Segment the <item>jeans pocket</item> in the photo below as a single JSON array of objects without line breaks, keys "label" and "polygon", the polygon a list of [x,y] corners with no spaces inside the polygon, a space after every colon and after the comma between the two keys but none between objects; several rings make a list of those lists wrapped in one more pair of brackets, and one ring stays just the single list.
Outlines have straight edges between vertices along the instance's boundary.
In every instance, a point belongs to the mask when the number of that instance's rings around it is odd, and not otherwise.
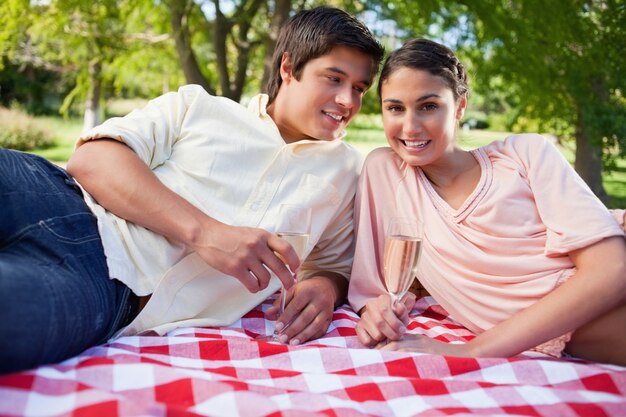
[{"label": "jeans pocket", "polygon": [[39,221],[22,228],[16,232],[0,241],[0,250],[9,250],[30,253],[33,259],[40,259],[41,254],[45,260],[50,253],[62,253],[66,250],[72,251],[79,245],[86,243],[93,242],[101,246],[96,217],[91,213],[82,212],[60,217],[55,217]]},{"label": "jeans pocket", "polygon": [[60,241],[69,244],[79,244],[94,240],[99,240],[100,238],[97,227],[97,220],[94,214],[86,213],[77,213],[61,217],[53,218],[39,221],[39,225],[47,230]]}]

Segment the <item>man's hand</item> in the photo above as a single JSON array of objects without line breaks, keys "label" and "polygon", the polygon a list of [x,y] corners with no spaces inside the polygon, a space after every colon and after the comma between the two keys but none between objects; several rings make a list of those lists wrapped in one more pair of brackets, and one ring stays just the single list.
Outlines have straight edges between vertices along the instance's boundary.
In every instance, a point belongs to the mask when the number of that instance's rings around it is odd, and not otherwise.
[{"label": "man's hand", "polygon": [[366,346],[373,347],[386,340],[394,341],[399,340],[406,331],[406,325],[409,319],[408,315],[415,303],[415,296],[411,293],[407,293],[401,303],[396,303],[393,310],[391,306],[391,297],[387,294],[383,294],[376,298],[369,301],[361,312],[361,319],[357,324],[356,329],[359,340]]},{"label": "man's hand", "polygon": [[292,345],[297,345],[322,336],[326,333],[331,322],[335,307],[343,302],[347,288],[347,282],[345,278],[337,274],[328,273],[327,275],[317,275],[299,282],[288,291],[286,297],[286,304],[284,313],[278,317],[280,296],[272,307],[266,311],[266,319],[277,319],[277,330],[280,335],[279,340],[283,343],[288,343]]},{"label": "man's hand", "polygon": [[206,230],[199,239],[195,239],[192,248],[210,265],[222,272],[238,279],[250,292],[255,293],[266,288],[269,283],[272,271],[279,278],[285,288],[291,288],[294,283],[294,276],[287,267],[295,271],[301,264],[295,251],[289,243],[273,234],[261,229],[231,226],[223,224],[214,224],[210,231]]}]

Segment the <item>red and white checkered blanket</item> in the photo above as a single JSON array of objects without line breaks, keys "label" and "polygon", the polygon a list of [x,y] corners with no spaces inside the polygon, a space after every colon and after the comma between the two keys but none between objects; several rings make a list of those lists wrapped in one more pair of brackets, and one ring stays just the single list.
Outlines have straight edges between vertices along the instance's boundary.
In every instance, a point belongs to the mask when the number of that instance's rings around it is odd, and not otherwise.
[{"label": "red and white checkered blanket", "polygon": [[[357,340],[354,328],[358,316],[347,306],[338,308],[326,337],[300,346],[291,346],[257,341],[254,337],[272,330],[273,323],[264,320],[263,311],[271,305],[269,299],[232,326],[221,328],[187,328],[175,330],[163,337],[124,337],[102,346],[95,347],[63,363],[0,377],[0,415],[5,416],[285,416],[464,416],[468,415],[513,416],[626,416],[626,368],[571,360],[554,360],[536,352],[508,359],[472,359],[382,351],[364,348]],[[473,335],[455,322],[429,297],[419,299],[408,330],[449,342],[469,340]]]}]

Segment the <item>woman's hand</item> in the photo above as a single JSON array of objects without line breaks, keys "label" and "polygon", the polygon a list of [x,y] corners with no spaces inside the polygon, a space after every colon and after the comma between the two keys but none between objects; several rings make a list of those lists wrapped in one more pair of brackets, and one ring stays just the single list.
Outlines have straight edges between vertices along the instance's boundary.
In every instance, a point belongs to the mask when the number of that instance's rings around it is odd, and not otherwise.
[{"label": "woman's hand", "polygon": [[415,303],[415,296],[411,293],[407,293],[401,303],[396,303],[393,310],[391,306],[391,297],[387,294],[383,294],[376,298],[369,301],[361,312],[361,320],[357,323],[356,330],[360,342],[366,346],[372,347],[388,339],[392,341],[399,340],[406,331],[406,326],[409,320],[408,315]]}]

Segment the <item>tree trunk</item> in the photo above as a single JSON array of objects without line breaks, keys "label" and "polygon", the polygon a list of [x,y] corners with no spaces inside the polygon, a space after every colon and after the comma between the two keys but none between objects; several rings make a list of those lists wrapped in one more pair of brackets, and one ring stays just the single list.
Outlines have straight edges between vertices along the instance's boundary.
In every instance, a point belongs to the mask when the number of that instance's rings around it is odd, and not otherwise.
[{"label": "tree trunk", "polygon": [[238,37],[236,41],[237,57],[237,66],[235,74],[234,81],[231,85],[231,90],[234,100],[239,101],[241,98],[247,77],[250,53],[258,43],[252,42],[249,38],[249,33],[252,27],[252,22],[265,0],[252,0],[250,6],[242,13],[237,15],[238,21]]},{"label": "tree trunk", "polygon": [[[215,20],[214,45],[222,95],[236,101],[240,101],[247,77],[247,71],[249,62],[250,52],[256,44],[248,38],[253,20],[260,8],[264,4],[264,0],[249,0],[241,2],[230,19],[221,12],[219,0],[213,0],[216,15]],[[234,69],[228,65],[229,57],[227,43],[230,35],[236,51],[236,65]],[[236,39],[234,36],[232,32],[236,32]],[[230,75],[234,70],[234,76]]]},{"label": "tree trunk", "polygon": [[88,73],[89,74],[88,89],[85,105],[85,109],[83,130],[86,131],[100,124],[102,121],[100,106],[101,90],[101,64],[98,60],[89,64]]},{"label": "tree trunk", "polygon": [[278,35],[283,25],[288,18],[292,7],[292,0],[276,0],[274,13],[272,17],[270,32],[266,44],[266,50],[264,60],[264,71],[262,81],[262,91],[267,92],[267,85],[273,64],[272,59],[275,48]]},{"label": "tree trunk", "polygon": [[606,204],[609,198],[603,186],[602,177],[603,166],[602,155],[602,148],[594,144],[590,138],[584,122],[584,117],[579,109],[576,130],[575,170],[587,184],[598,198]]},{"label": "tree trunk", "polygon": [[191,39],[187,22],[188,14],[191,7],[193,7],[193,1],[186,2],[174,0],[167,3],[170,11],[170,18],[177,52],[182,69],[187,83],[201,85],[205,90],[211,94],[215,94],[215,90],[205,76],[201,72],[196,58],[191,46]]},{"label": "tree trunk", "polygon": [[227,61],[227,49],[226,47],[227,37],[231,27],[229,22],[221,11],[219,0],[214,0],[215,13],[214,46],[217,64],[217,68],[219,77],[219,81],[221,89],[221,94],[226,97],[233,99],[230,89],[230,79]]},{"label": "tree trunk", "polygon": [[35,105],[34,89],[35,83],[35,70],[33,64],[27,63],[24,67],[23,73],[31,88],[27,88],[25,92],[25,105],[28,110],[31,111],[34,109]]}]

